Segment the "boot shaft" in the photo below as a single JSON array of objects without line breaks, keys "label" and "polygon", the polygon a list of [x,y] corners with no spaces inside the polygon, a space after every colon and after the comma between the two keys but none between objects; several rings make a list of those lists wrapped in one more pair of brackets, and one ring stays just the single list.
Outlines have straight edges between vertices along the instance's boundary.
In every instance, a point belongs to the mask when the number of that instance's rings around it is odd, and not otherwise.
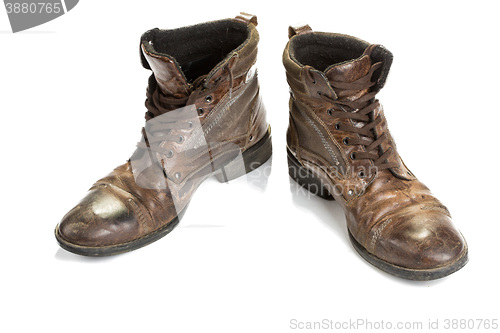
[{"label": "boot shaft", "polygon": [[[300,29],[291,28],[289,32],[290,39],[283,54],[283,60],[291,93],[290,104],[290,120],[287,135],[287,142],[289,149],[299,161],[308,161],[321,165],[328,165],[328,173],[339,186],[336,191],[340,198],[350,201],[362,194],[368,185],[374,181],[378,173],[389,173],[397,177],[408,179],[413,178],[400,159],[394,142],[388,129],[382,106],[376,101],[375,96],[385,84],[392,61],[392,54],[381,45],[373,45],[354,37],[334,33],[314,32],[307,27]],[[361,114],[368,108],[374,109],[365,115]],[[367,129],[364,133],[362,127]]]},{"label": "boot shaft", "polygon": [[[146,119],[150,125],[145,129],[161,127],[161,123],[183,122],[190,125],[173,128],[162,134],[173,141],[168,149],[156,153],[157,161],[167,161],[164,166],[167,175],[171,181],[180,184],[197,172],[204,174],[211,170],[206,169],[200,170],[201,165],[213,163],[217,156],[230,152],[230,156],[245,150],[261,139],[267,132],[266,112],[260,97],[258,80],[255,68],[259,35],[256,28],[257,22],[256,17],[238,16],[237,18],[216,21],[170,30],[151,29],[142,35],[140,45],[142,65],[153,72],[149,81]],[[145,133],[149,137],[153,137],[155,133]]]},{"label": "boot shaft", "polygon": [[187,27],[169,30],[152,29],[143,34],[141,38],[140,49],[141,60],[144,68],[152,70],[161,92],[167,96],[177,98],[189,97],[200,86],[205,89],[220,80],[226,69],[230,69],[235,82],[233,87],[239,85],[252,67],[256,62],[259,37],[256,27],[257,23],[256,18],[246,20],[240,19],[228,19],[204,23]]}]

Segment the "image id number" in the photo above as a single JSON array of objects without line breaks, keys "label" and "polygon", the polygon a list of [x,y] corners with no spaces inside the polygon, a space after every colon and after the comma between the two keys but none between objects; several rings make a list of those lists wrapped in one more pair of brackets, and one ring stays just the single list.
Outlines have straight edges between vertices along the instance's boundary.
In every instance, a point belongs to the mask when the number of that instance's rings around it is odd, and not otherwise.
[{"label": "image id number", "polygon": [[49,14],[53,13],[57,14],[61,12],[62,8],[60,3],[46,3],[41,2],[37,3],[6,3],[5,6],[8,14],[14,13],[17,14],[22,13],[20,14],[25,14],[32,13],[30,14],[41,13],[45,13]]},{"label": "image id number", "polygon": [[444,319],[444,329],[451,329],[455,330],[468,329],[468,330],[473,329],[490,329],[495,330],[499,328],[498,319]]}]

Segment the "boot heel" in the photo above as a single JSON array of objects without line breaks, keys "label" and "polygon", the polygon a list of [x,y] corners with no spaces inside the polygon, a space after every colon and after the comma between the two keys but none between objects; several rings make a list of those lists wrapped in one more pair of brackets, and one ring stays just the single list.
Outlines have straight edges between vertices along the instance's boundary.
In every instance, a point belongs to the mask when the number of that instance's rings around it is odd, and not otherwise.
[{"label": "boot heel", "polygon": [[294,157],[287,148],[288,162],[288,168],[290,177],[300,185],[305,188],[310,192],[321,197],[322,198],[328,200],[334,200],[334,198],[323,184],[322,180],[314,176],[314,174],[309,170],[301,165],[299,161]]},{"label": "boot heel", "polygon": [[229,163],[220,169],[220,172],[216,173],[215,176],[220,182],[228,182],[254,170],[266,162],[272,156],[272,147],[270,129],[270,127],[264,137],[252,147],[243,152],[242,156],[243,164],[240,158]]}]

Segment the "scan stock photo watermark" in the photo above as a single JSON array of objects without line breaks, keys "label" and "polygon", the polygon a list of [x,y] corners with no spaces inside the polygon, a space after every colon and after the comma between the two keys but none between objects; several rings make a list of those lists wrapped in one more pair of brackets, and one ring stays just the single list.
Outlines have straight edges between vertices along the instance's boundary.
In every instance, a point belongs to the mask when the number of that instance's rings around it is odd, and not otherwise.
[{"label": "scan stock photo watermark", "polygon": [[320,320],[310,321],[293,318],[289,320],[288,328],[293,331],[359,331],[363,332],[370,331],[386,331],[390,330],[397,331],[427,331],[431,330],[440,331],[492,331],[499,331],[499,320],[490,318],[458,318],[411,320],[407,321],[387,320],[377,320],[362,318],[357,318],[345,320],[336,320],[324,318]]}]

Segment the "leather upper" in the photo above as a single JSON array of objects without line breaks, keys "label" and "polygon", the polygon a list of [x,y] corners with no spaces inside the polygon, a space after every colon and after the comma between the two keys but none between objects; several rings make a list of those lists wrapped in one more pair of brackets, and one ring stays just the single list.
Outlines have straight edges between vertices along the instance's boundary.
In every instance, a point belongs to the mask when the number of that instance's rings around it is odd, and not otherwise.
[{"label": "leather upper", "polygon": [[[253,67],[256,60],[258,37],[255,18],[242,18],[211,22],[195,26],[171,30],[154,29],[145,33],[141,39],[141,58],[144,66],[152,70],[153,75],[150,81],[151,98],[150,105],[159,103],[157,114],[146,113],[147,122],[140,146],[131,159],[94,184],[85,198],[64,217],[58,226],[58,233],[63,240],[77,246],[102,247],[124,244],[144,237],[172,222],[186,207],[196,189],[204,179],[258,142],[266,133],[268,126],[266,121],[265,110],[260,97],[258,79]],[[165,47],[157,43],[168,43],[170,37],[174,42],[178,35],[188,32],[192,34],[210,34],[210,29],[220,29],[228,27],[234,30],[233,40],[228,42],[228,48],[240,42],[215,64],[212,57],[199,61],[185,58],[189,52],[189,45],[184,45],[188,49],[179,51],[178,57],[161,52]],[[193,69],[191,73],[182,70],[184,64],[178,60],[184,58]],[[168,130],[155,132],[154,127],[170,126]],[[188,77],[194,74],[202,73],[198,78]],[[192,51],[201,52],[196,45]],[[160,141],[151,147],[158,136]],[[162,134],[167,139],[161,142]]]},{"label": "leather upper", "polygon": [[[291,90],[289,127],[287,133],[287,145],[289,150],[302,165],[314,173],[344,209],[350,233],[368,252],[391,264],[412,269],[432,269],[449,264],[459,259],[468,250],[465,241],[460,233],[453,225],[448,211],[416,177],[410,172],[401,159],[394,141],[389,131],[382,107],[378,106],[370,115],[372,121],[380,118],[373,130],[377,139],[384,135],[388,137],[379,148],[380,152],[392,151],[386,161],[392,168],[379,170],[371,159],[356,159],[354,155],[364,151],[363,145],[351,145],[347,139],[354,135],[338,129],[352,127],[364,127],[366,123],[332,116],[331,109],[337,107],[330,101],[355,101],[370,92],[377,92],[384,86],[392,60],[392,54],[381,46],[371,46],[367,42],[345,35],[312,32],[309,28],[302,28],[296,31],[292,29],[289,33],[291,37],[284,51],[283,60]],[[381,69],[374,72],[372,79],[374,83],[373,87],[360,90],[345,90],[335,88],[332,84],[340,86],[344,83],[351,83],[366,75],[376,62],[381,62]],[[366,55],[367,49],[373,50],[372,54]],[[366,139],[358,135],[359,140]]]}]

